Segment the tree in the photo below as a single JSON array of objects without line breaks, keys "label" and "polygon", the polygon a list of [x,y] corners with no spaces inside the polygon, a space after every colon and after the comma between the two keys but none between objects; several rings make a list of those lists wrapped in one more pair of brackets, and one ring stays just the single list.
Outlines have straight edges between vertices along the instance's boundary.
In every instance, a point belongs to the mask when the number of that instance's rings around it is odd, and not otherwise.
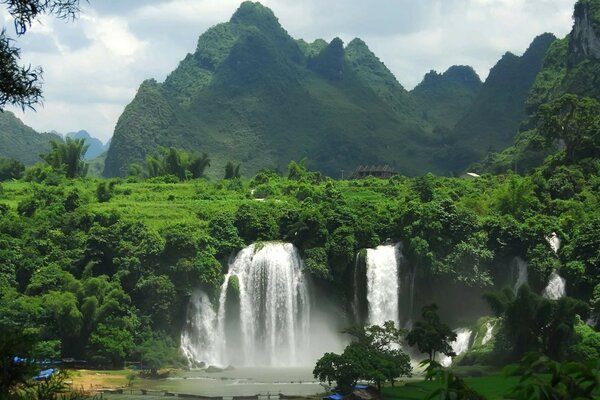
[{"label": "tree", "polygon": [[574,162],[584,157],[597,155],[600,151],[600,104],[593,98],[581,97],[571,94],[566,94],[547,104],[541,106],[537,115],[539,134],[545,139],[547,144],[560,140],[564,142],[567,161]]},{"label": "tree", "polygon": [[441,322],[437,312],[437,304],[426,305],[422,309],[422,320],[416,322],[413,328],[406,337],[407,343],[411,346],[416,345],[420,352],[427,354],[430,362],[434,360],[437,353],[441,353],[447,356],[452,357],[456,356],[450,344],[457,339],[457,335],[447,325]]},{"label": "tree", "polygon": [[508,339],[510,348],[501,350],[509,352],[509,357],[516,361],[528,352],[539,351],[556,359],[561,359],[575,336],[575,325],[577,321],[577,315],[585,316],[588,311],[587,305],[581,301],[566,297],[556,300],[547,299],[533,292],[527,285],[522,285],[515,296],[509,288],[500,292],[484,294],[484,298],[488,303],[497,317],[502,317],[502,323],[501,330]]},{"label": "tree", "polygon": [[30,361],[31,351],[36,339],[35,333],[29,329],[23,329],[15,326],[9,327],[3,326],[0,330],[0,399],[4,399],[9,398],[9,394],[13,392],[15,388],[26,383],[33,375],[36,367]]},{"label": "tree", "polygon": [[167,342],[166,338],[153,338],[145,341],[140,345],[138,347],[136,351],[139,354],[141,362],[141,368],[149,373],[150,376],[156,376],[159,369],[174,361],[176,354],[176,349],[171,346]]},{"label": "tree", "polygon": [[133,338],[130,332],[115,326],[108,325],[100,323],[90,337],[87,350],[93,361],[99,363],[110,363],[115,367],[121,367],[125,359],[134,349],[134,345]]},{"label": "tree", "polygon": [[0,181],[5,181],[11,179],[20,179],[22,176],[25,169],[24,164],[17,160],[9,158],[4,157],[0,157]]},{"label": "tree", "polygon": [[[19,66],[20,50],[12,45],[13,41],[7,34],[4,28],[0,32],[0,110],[7,104],[17,105],[23,108],[28,107],[32,108],[41,101],[42,97],[41,85],[42,67]],[[65,19],[74,18],[79,14],[79,0],[3,0],[2,3],[6,5],[8,12],[14,19],[14,23],[17,36],[24,35],[33,22],[41,15],[54,15],[59,18]]]},{"label": "tree", "polygon": [[238,165],[236,166],[231,162],[226,163],[224,179],[230,179],[239,178],[240,176],[240,164],[236,164]]},{"label": "tree", "polygon": [[403,376],[410,376],[412,372],[409,356],[398,348],[404,334],[403,330],[397,329],[392,321],[388,321],[382,326],[354,327],[344,331],[353,336],[354,340],[345,348],[342,354],[328,353],[318,360],[312,374],[322,382],[326,381],[330,384],[335,381],[338,390],[346,394],[351,391],[359,379],[375,382],[379,390],[382,383],[387,380],[393,384],[396,378]]},{"label": "tree", "polygon": [[88,164],[83,161],[86,152],[89,147],[89,145],[85,143],[85,139],[74,139],[67,137],[64,143],[54,140],[50,141],[51,146],[52,148],[50,153],[41,156],[43,160],[47,162],[54,170],[63,172],[67,178],[85,177],[88,169]]},{"label": "tree", "polygon": [[205,171],[210,165],[211,161],[206,153],[201,153],[194,152],[190,154],[189,159],[188,169],[193,179],[197,179],[201,178],[205,176]]},{"label": "tree", "polygon": [[[206,153],[190,152],[171,147],[159,147],[154,153],[146,156],[144,161],[145,173],[146,177],[152,178],[171,175],[177,178],[178,180],[197,179],[204,177],[206,168],[210,166],[210,159]],[[131,164],[129,170],[129,174],[133,176],[141,176],[143,168],[138,164]]]}]

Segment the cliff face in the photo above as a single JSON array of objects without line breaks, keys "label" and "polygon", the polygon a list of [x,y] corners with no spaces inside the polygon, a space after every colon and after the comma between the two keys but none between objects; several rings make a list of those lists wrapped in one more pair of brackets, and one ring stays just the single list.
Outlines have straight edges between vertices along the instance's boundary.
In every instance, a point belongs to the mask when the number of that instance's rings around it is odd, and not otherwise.
[{"label": "cliff face", "polygon": [[586,59],[600,59],[600,35],[597,28],[598,24],[595,13],[598,5],[593,2],[587,1],[583,1],[576,4],[574,14],[574,25],[570,35],[569,50],[569,65],[572,66]]}]

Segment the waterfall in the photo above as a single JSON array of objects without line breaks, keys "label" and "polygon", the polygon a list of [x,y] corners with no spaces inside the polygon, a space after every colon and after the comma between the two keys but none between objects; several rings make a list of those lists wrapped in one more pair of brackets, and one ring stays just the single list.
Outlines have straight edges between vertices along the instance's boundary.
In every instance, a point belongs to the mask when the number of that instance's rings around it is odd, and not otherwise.
[{"label": "waterfall", "polygon": [[492,338],[493,337],[493,333],[494,323],[493,323],[490,321],[489,320],[486,324],[486,332],[481,342],[482,345],[484,345],[489,342]]},{"label": "waterfall", "polygon": [[[465,352],[469,349],[470,341],[472,333],[472,330],[467,328],[459,328],[454,331],[457,335],[456,340],[451,343],[452,349],[457,356]],[[440,364],[445,367],[449,367],[452,363],[452,358],[444,355],[441,359]]]},{"label": "waterfall", "polygon": [[561,245],[560,237],[559,239],[558,235],[554,232],[551,233],[551,234],[545,237],[546,240],[550,246],[555,255],[557,256]]},{"label": "waterfall", "polygon": [[291,366],[309,363],[309,338],[310,310],[308,286],[302,271],[303,265],[297,250],[291,243],[265,243],[252,245],[240,251],[230,264],[228,273],[220,291],[218,311],[216,317],[207,296],[199,295],[200,301],[192,300],[190,310],[192,317],[182,335],[182,347],[189,360],[215,365],[270,366]]},{"label": "waterfall", "polygon": [[555,270],[549,277],[549,281],[546,287],[543,292],[543,296],[549,299],[556,300],[561,298],[566,295],[566,290],[565,288],[566,284],[566,280],[559,275]]},{"label": "waterfall", "polygon": [[399,296],[400,292],[399,267],[399,261],[401,254],[401,247],[399,243],[398,245],[387,245],[379,246],[374,249],[367,249],[366,261],[368,315],[368,323],[380,325],[389,320],[395,321],[396,326],[399,326]]},{"label": "waterfall", "polygon": [[217,351],[218,341],[217,333],[215,329],[217,317],[209,298],[206,293],[196,290],[191,297],[189,305],[188,314],[190,317],[188,321],[189,330],[184,331],[181,338],[181,347],[188,360],[203,362],[207,364],[214,364],[219,362],[219,355]]},{"label": "waterfall", "polygon": [[528,283],[528,264],[524,260],[519,257],[515,257],[513,260],[513,273],[516,277],[516,280],[513,289],[516,294],[518,289],[523,285]]}]

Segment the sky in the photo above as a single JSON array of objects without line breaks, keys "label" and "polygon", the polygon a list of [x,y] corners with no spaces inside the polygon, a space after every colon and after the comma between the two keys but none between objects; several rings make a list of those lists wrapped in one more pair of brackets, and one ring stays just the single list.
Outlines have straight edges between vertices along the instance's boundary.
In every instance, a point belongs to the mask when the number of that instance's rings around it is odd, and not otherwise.
[{"label": "sky", "polygon": [[[227,21],[240,4],[241,0],[93,0],[83,1],[78,19],[66,21],[43,15],[24,36],[16,38],[16,45],[21,47],[21,62],[44,68],[44,103],[34,111],[8,107],[28,125],[41,132],[54,130],[63,133],[84,129],[105,142],[109,139],[124,108],[133,98],[141,82],[151,77],[161,82],[188,53],[194,53],[199,35],[215,24]],[[394,74],[401,85],[410,90],[431,70],[442,72],[452,65],[472,65],[482,79],[506,51],[521,55],[536,36],[547,31],[563,38],[571,30],[573,0],[263,0],[262,4],[270,7],[291,36],[309,41],[319,38],[329,41],[336,36],[347,42],[359,36]],[[13,21],[0,4],[0,22],[14,38]]]}]

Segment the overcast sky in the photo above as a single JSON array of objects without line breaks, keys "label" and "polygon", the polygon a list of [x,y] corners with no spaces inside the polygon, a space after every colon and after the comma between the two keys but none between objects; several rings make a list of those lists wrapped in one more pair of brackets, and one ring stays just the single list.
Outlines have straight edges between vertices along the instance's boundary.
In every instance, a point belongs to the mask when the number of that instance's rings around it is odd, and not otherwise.
[{"label": "overcast sky", "polygon": [[[153,77],[161,82],[186,54],[195,50],[198,36],[211,26],[228,20],[242,0],[89,0],[78,19],[70,22],[44,17],[24,36],[16,41],[22,49],[22,61],[44,69],[44,105],[35,111],[12,109],[24,122],[39,131],[55,130],[63,133],[84,129],[105,142],[111,137],[117,120],[143,80]],[[483,80],[505,51],[521,55],[536,35],[549,31],[562,38],[570,31],[572,10],[575,0],[262,0],[263,4],[271,8],[287,31],[294,37],[311,41],[317,38],[331,39],[337,36],[347,42],[356,37],[361,37],[407,89],[414,87],[429,70],[445,71],[450,65],[465,64],[473,66]],[[4,9],[0,9],[0,20],[10,34],[14,33],[12,22]]]}]

